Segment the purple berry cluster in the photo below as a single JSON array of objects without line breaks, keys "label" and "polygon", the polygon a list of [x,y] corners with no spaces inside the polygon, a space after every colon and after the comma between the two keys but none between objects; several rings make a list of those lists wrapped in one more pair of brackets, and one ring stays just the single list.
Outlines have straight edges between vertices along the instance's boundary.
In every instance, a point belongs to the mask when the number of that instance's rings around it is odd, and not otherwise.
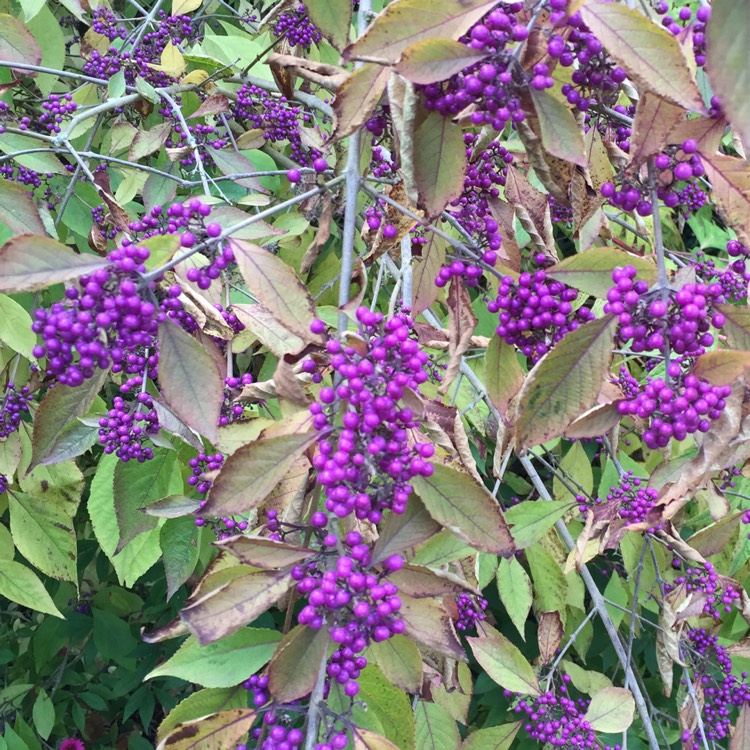
[{"label": "purple berry cluster", "polygon": [[721,328],[725,322],[722,313],[712,312],[712,303],[721,297],[722,291],[718,284],[685,284],[676,293],[669,290],[655,290],[650,292],[646,282],[637,278],[637,270],[632,266],[614,269],[612,276],[615,285],[608,292],[604,312],[617,315],[619,320],[618,339],[622,345],[627,345],[635,354],[653,350],[662,351],[665,346],[678,355],[696,356],[714,343],[714,336],[710,331],[712,327]]},{"label": "purple berry cluster", "polygon": [[[324,434],[313,462],[319,483],[325,490],[327,510],[341,519],[353,512],[357,518],[379,523],[386,508],[400,514],[404,511],[411,489],[408,483],[413,476],[431,476],[433,466],[425,460],[433,456],[434,448],[430,443],[410,444],[406,431],[419,427],[419,422],[411,409],[398,405],[408,388],[417,391],[428,377],[425,367],[428,358],[412,335],[413,320],[403,312],[387,320],[381,315],[361,306],[356,312],[360,339],[357,345],[343,345],[336,339],[329,340],[326,347],[337,381],[335,387],[322,387],[317,401],[310,406],[314,427]],[[326,326],[320,321],[313,324],[315,332],[322,333]],[[315,363],[308,359],[305,367],[310,371],[315,369]]]},{"label": "purple berry cluster", "polygon": [[462,632],[473,630],[476,628],[476,623],[485,619],[485,613],[488,603],[486,599],[465,593],[460,593],[455,598],[455,603],[458,610],[458,614],[455,620],[455,625],[456,629]]},{"label": "purple berry cluster", "polygon": [[[69,93],[64,95],[51,94],[48,99],[42,102],[41,107],[43,112],[39,118],[39,127],[51,133],[61,133],[60,125],[66,117],[70,115],[76,111],[78,107],[77,103],[72,99],[72,94]],[[26,129],[29,124],[23,122],[29,118],[23,118],[19,124],[19,129]]]},{"label": "purple berry cluster", "polygon": [[121,396],[116,396],[113,401],[113,408],[109,410],[108,415],[99,419],[99,442],[103,445],[105,454],[114,454],[124,462],[135,460],[142,463],[155,457],[152,448],[144,443],[159,432],[159,423],[158,416],[154,408],[153,399],[146,393],[139,393],[135,401],[131,403],[126,402]]},{"label": "purple berry cluster", "polygon": [[294,105],[284,97],[276,96],[252,84],[245,84],[237,92],[237,98],[232,107],[232,114],[238,120],[247,122],[250,127],[262,130],[264,139],[272,143],[287,141],[290,147],[290,156],[296,163],[308,166],[322,155],[315,149],[308,149],[303,143],[300,129],[302,124],[311,125],[313,121],[312,116],[298,105]]},{"label": "purple berry cluster", "polygon": [[128,371],[128,356],[146,348],[153,348],[159,322],[164,316],[156,302],[144,298],[146,291],[138,286],[138,273],[145,270],[143,264],[149,256],[148,248],[124,244],[109,255],[110,266],[81,277],[76,286],[67,287],[64,301],[53,303],[50,309],[40,308],[35,311],[33,331],[43,337],[44,344],[34,347],[34,357],[47,357],[47,374],[62,383],[76,387],[93,376],[97,368],[106,369],[112,366]]},{"label": "purple berry cluster", "polygon": [[0,404],[0,439],[4,439],[17,430],[21,422],[23,415],[29,413],[29,406],[32,401],[28,386],[17,389],[13,381],[9,381],[6,386],[5,393]]},{"label": "purple berry cluster", "polygon": [[215,472],[219,470],[223,464],[224,460],[223,454],[217,453],[212,455],[201,452],[189,460],[188,464],[191,469],[191,476],[188,477],[187,481],[189,485],[194,486],[199,493],[206,494],[210,489],[212,482],[206,475],[211,472]]},{"label": "purple berry cluster", "polygon": [[516,346],[524,355],[533,361],[537,361],[570,331],[577,329],[579,325],[594,318],[593,313],[586,307],[573,308],[573,304],[578,298],[578,291],[548,277],[544,270],[538,270],[532,273],[523,272],[517,280],[507,275],[500,282],[497,299],[488,303],[488,311],[500,314],[496,333],[509,344]]},{"label": "purple berry cluster", "polygon": [[719,575],[710,561],[706,561],[702,566],[697,566],[686,569],[684,573],[678,576],[670,583],[665,583],[665,593],[669,593],[683,586],[685,595],[691,595],[702,604],[702,613],[706,616],[719,620],[722,614],[731,612],[732,606],[739,603],[741,594],[729,580]]},{"label": "purple berry cluster", "polygon": [[648,487],[644,480],[634,476],[632,471],[628,471],[622,477],[618,486],[610,488],[605,498],[596,498],[591,504],[585,496],[580,495],[576,497],[581,513],[586,513],[592,505],[602,505],[606,503],[607,508],[616,512],[616,516],[628,524],[632,524],[644,522],[653,508],[659,496],[658,491]]},{"label": "purple berry cluster", "polygon": [[298,46],[306,49],[322,41],[322,35],[320,31],[310,19],[303,3],[298,3],[295,7],[280,14],[272,28],[273,35],[278,38],[284,37],[291,46]]},{"label": "purple berry cluster", "polygon": [[660,24],[675,36],[682,37],[685,33],[686,29],[690,29],[692,42],[692,49],[697,67],[704,67],[706,60],[706,26],[711,16],[711,7],[707,5],[702,5],[696,10],[694,20],[692,10],[686,4],[677,11],[676,17],[670,14],[670,4],[664,0],[660,0],[654,8],[657,14],[663,15]]},{"label": "purple berry cluster", "polygon": [[637,396],[619,401],[617,407],[620,414],[632,416],[648,421],[648,427],[642,434],[643,443],[649,448],[654,449],[667,446],[672,438],[679,441],[685,440],[687,435],[711,430],[711,421],[719,418],[726,405],[726,399],[731,392],[731,386],[715,386],[693,374],[683,375],[675,362],[666,368],[671,380],[668,384],[663,378],[647,378],[646,385]]},{"label": "purple berry cluster", "polygon": [[[732,713],[750,703],[750,686],[747,682],[747,673],[743,671],[739,677],[732,673],[732,662],[726,648],[718,644],[718,636],[710,634],[703,628],[694,628],[688,632],[681,646],[682,651],[694,670],[694,682],[699,683],[695,688],[703,697],[701,715],[703,730],[709,743],[713,744],[729,738],[732,727]],[[683,730],[681,739],[685,747],[702,747],[704,743],[700,726]],[[684,677],[681,684],[686,685]]]},{"label": "purple berry cluster", "polygon": [[533,699],[525,698],[519,701],[514,709],[515,713],[526,717],[522,726],[531,739],[554,748],[564,748],[568,750],[589,750],[600,746],[595,734],[585,717],[589,701],[584,699],[574,699],[568,696],[566,686],[571,679],[564,674],[562,684],[557,691],[550,690]]},{"label": "purple berry cluster", "polygon": [[253,378],[250,373],[246,373],[241,376],[227,378],[225,382],[225,396],[222,404],[219,425],[224,426],[237,419],[241,418],[245,411],[244,407],[241,403],[237,403],[236,399],[242,387],[253,383]]}]

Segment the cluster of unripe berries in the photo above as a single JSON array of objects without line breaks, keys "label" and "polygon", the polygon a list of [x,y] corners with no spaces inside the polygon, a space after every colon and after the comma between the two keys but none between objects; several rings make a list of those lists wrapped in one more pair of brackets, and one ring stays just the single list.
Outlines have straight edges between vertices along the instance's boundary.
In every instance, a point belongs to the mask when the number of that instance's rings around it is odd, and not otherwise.
[{"label": "cluster of unripe berries", "polygon": [[[413,476],[430,476],[433,466],[427,461],[435,451],[431,443],[410,444],[406,432],[420,424],[411,409],[401,406],[400,402],[408,389],[416,391],[429,378],[425,368],[428,358],[412,335],[413,321],[403,312],[387,320],[380,314],[361,306],[356,313],[360,337],[349,346],[334,339],[329,340],[326,347],[335,376],[335,385],[322,388],[315,403],[310,406],[314,428],[327,435],[319,442],[319,451],[313,461],[318,483],[324,488],[326,509],[341,518],[353,513],[357,518],[379,523],[386,508],[400,514],[404,511],[411,487],[408,483]],[[302,367],[311,373],[317,368],[313,360],[307,360]],[[314,332],[323,333],[326,325],[317,320],[313,325]]]},{"label": "cluster of unripe berries", "polygon": [[516,281],[512,276],[505,276],[500,282],[497,298],[486,305],[491,313],[499,313],[499,324],[495,332],[509,344],[516,346],[524,355],[535,361],[539,359],[569,332],[595,316],[586,306],[574,310],[573,303],[578,299],[578,291],[549,277],[545,271],[540,269],[532,273],[523,272]]}]

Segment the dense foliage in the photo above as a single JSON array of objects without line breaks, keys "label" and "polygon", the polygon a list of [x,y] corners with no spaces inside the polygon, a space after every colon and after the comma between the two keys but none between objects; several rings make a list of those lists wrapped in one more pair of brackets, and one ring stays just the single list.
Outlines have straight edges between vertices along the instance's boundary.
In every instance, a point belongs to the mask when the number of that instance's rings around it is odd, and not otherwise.
[{"label": "dense foliage", "polygon": [[254,0],[0,1],[0,750],[76,749],[453,750],[568,748],[745,750],[750,747],[750,597],[750,391],[750,269],[750,76],[750,6],[738,0]]}]

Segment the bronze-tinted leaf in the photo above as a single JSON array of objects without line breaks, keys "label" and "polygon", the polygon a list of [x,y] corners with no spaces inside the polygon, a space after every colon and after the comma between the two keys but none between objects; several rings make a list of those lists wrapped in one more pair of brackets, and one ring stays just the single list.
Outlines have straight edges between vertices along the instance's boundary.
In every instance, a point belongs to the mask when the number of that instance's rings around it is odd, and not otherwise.
[{"label": "bronze-tinted leaf", "polygon": [[631,164],[639,165],[647,159],[660,153],[668,142],[669,135],[676,125],[684,120],[685,114],[682,108],[650,91],[645,91],[637,103],[630,146],[629,155]]},{"label": "bronze-tinted leaf", "polygon": [[236,577],[181,610],[180,616],[192,633],[197,636],[201,644],[211,643],[238,630],[256,619],[271,607],[289,588],[294,582],[288,573],[273,571],[250,572]]},{"label": "bronze-tinted leaf", "polygon": [[435,465],[433,476],[414,478],[411,483],[433,519],[477,549],[489,553],[510,556],[515,552],[515,545],[498,503],[485,488],[468,475],[447,466]]},{"label": "bronze-tinted leaf", "polygon": [[750,168],[744,159],[718,154],[710,154],[701,152],[701,158],[706,172],[706,176],[712,186],[711,196],[726,222],[735,229],[740,240],[745,246],[750,246]]},{"label": "bronze-tinted leaf", "polygon": [[582,130],[576,121],[569,107],[560,102],[555,96],[545,91],[538,91],[531,87],[530,93],[537,115],[542,143],[545,149],[552,155],[583,167],[587,166],[588,162],[585,156]]},{"label": "bronze-tinted leaf", "polygon": [[245,708],[236,708],[227,710],[193,721],[178,723],[158,745],[156,750],[226,750],[235,745],[250,729],[256,718],[256,713],[253,709]]},{"label": "bronze-tinted leaf", "polygon": [[4,179],[0,181],[0,204],[3,209],[3,221],[15,235],[31,233],[38,235],[44,235],[46,231],[38,209],[28,191],[21,185]]},{"label": "bronze-tinted leaf", "polygon": [[170,319],[166,319],[159,326],[159,349],[160,359],[159,382],[164,398],[177,415],[189,426],[213,441],[216,439],[221,406],[223,401],[225,372],[220,372],[214,359],[198,341]]},{"label": "bronze-tinted leaf", "polygon": [[308,15],[315,25],[337,50],[343,49],[349,40],[349,34],[352,17],[352,3],[348,0],[306,0],[305,7]]},{"label": "bronze-tinted leaf", "polygon": [[372,552],[372,565],[377,565],[390,556],[414,547],[430,538],[439,531],[440,527],[433,519],[417,496],[411,496],[404,514],[390,514],[383,525]]},{"label": "bronze-tinted leaf", "polygon": [[424,39],[439,38],[457,39],[496,4],[494,0],[402,0],[387,6],[371,25],[363,36],[343,51],[345,59],[356,59],[360,57],[372,57],[387,63],[395,63],[409,46]]},{"label": "bronze-tinted leaf", "polygon": [[460,127],[436,111],[430,111],[414,131],[413,158],[414,177],[418,196],[418,205],[431,218],[437,216],[450,201],[458,197],[463,189],[465,175],[467,168],[463,135]]},{"label": "bronze-tinted leaf", "polygon": [[540,654],[539,660],[542,665],[548,664],[554,659],[563,637],[564,631],[561,619],[559,613],[555,612],[543,612],[538,614],[538,626],[537,637]]},{"label": "bronze-tinted leaf", "polygon": [[468,289],[462,281],[455,277],[450,282],[448,293],[447,305],[449,312],[449,335],[448,350],[449,358],[438,393],[445,395],[459,370],[463,356],[470,346],[473,334],[477,324],[477,318],[473,310]]},{"label": "bronze-tinted leaf", "polygon": [[632,9],[623,5],[595,0],[588,0],[580,10],[583,20],[612,56],[626,71],[629,77],[645,90],[650,90],[690,111],[705,113],[705,107],[679,41],[669,32],[644,15],[640,10]]},{"label": "bronze-tinted leaf", "polygon": [[433,233],[428,233],[427,242],[422,248],[421,257],[414,257],[412,261],[412,314],[415,318],[436,301],[441,290],[434,284],[440,269],[445,263],[447,247],[447,242]]},{"label": "bronze-tinted leaf", "polygon": [[697,358],[693,373],[717,386],[729,385],[745,374],[750,370],[750,351],[715,350],[705,353]]},{"label": "bronze-tinted leaf", "polygon": [[569,333],[548,353],[538,362],[529,374],[519,396],[516,436],[517,445],[522,448],[540,444],[563,433],[569,424],[594,404],[609,366],[617,323],[617,317],[606,316],[584,324]]},{"label": "bronze-tinted leaf", "polygon": [[326,655],[331,642],[327,626],[316,630],[305,625],[299,625],[284,636],[277,648],[268,667],[269,689],[274,699],[280,703],[286,703],[303,698],[311,693],[317,681],[322,662]]},{"label": "bronze-tinted leaf", "polygon": [[208,515],[233,515],[247,512],[259,506],[282,479],[301,454],[319,438],[317,433],[304,432],[276,437],[261,439],[239,448],[228,458],[213,483],[204,512]]},{"label": "bronze-tinted leaf", "polygon": [[402,607],[399,613],[405,624],[405,634],[412,639],[437,652],[452,659],[466,661],[466,655],[457,636],[449,613],[441,603],[434,599],[417,599],[403,595]]},{"label": "bronze-tinted leaf", "polygon": [[459,42],[444,38],[432,38],[422,40],[411,45],[404,51],[399,61],[393,68],[396,72],[413,83],[423,85],[444,81],[487,56],[487,52],[469,47]]},{"label": "bronze-tinted leaf", "polygon": [[706,30],[706,68],[711,86],[730,122],[734,131],[739,135],[746,149],[750,147],[750,78],[748,74],[748,49],[750,45],[750,5],[732,0],[714,0],[710,8],[711,12],[710,22]]},{"label": "bronze-tinted leaf", "polygon": [[[0,59],[13,63],[20,63],[26,65],[39,66],[42,60],[42,51],[38,42],[29,30],[17,17],[3,13],[0,17]],[[19,74],[26,77],[37,75],[26,70],[22,70]]]},{"label": "bronze-tinted leaf", "polygon": [[29,234],[21,234],[10,239],[0,250],[0,292],[8,292],[35,291],[55,284],[73,280],[79,277],[105,267],[109,264],[108,260],[92,254],[77,254],[52,238]]},{"label": "bronze-tinted leaf", "polygon": [[240,535],[218,541],[216,545],[225,548],[245,564],[264,569],[276,569],[286,567],[302,561],[316,553],[312,550],[304,547],[297,547],[280,542],[264,538]]}]

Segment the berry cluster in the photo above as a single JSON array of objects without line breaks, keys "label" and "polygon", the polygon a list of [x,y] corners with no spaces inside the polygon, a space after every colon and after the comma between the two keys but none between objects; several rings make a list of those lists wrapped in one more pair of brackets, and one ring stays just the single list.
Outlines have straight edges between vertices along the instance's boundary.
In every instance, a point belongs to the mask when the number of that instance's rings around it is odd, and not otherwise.
[{"label": "berry cluster", "polygon": [[99,419],[99,441],[104,447],[104,452],[108,454],[113,453],[125,463],[133,459],[142,463],[155,457],[152,448],[143,444],[159,431],[159,423],[158,416],[154,408],[153,399],[146,393],[139,393],[134,403],[127,403],[121,396],[116,396],[113,401],[113,408],[109,410],[108,415]]},{"label": "berry cluster", "polygon": [[[360,340],[349,347],[332,338],[325,347],[338,380],[336,387],[322,387],[317,401],[310,406],[314,428],[328,435],[319,442],[319,452],[313,461],[318,481],[325,489],[327,510],[342,518],[354,512],[357,518],[379,523],[386,508],[402,514],[411,490],[408,480],[417,475],[430,476],[433,468],[426,460],[434,454],[434,447],[429,443],[409,444],[406,431],[418,427],[419,423],[411,409],[398,406],[407,389],[417,390],[429,378],[425,366],[428,359],[412,336],[413,321],[404,312],[386,320],[382,314],[361,307],[356,311]],[[321,320],[313,324],[314,332],[321,333],[326,329]],[[312,360],[307,360],[304,367],[312,372],[316,367]],[[337,411],[341,426],[336,427]]]},{"label": "berry cluster", "polygon": [[373,572],[370,548],[358,532],[350,532],[343,540],[344,554],[333,556],[325,554],[327,550],[335,550],[338,542],[334,534],[328,534],[322,541],[320,558],[292,568],[291,575],[297,582],[297,591],[307,597],[309,603],[299,612],[298,619],[300,623],[316,629],[323,627],[330,618],[329,629],[332,640],[338,647],[330,659],[327,668],[328,679],[343,686],[346,695],[353,698],[360,690],[356,680],[367,662],[361,655],[371,641],[382,642],[396,634],[404,632],[404,625],[397,614],[401,606],[397,585],[382,579],[389,573],[399,570],[403,565],[403,559],[395,554],[384,561],[380,573]]},{"label": "berry cluster", "polygon": [[477,597],[466,593],[460,593],[455,598],[455,603],[458,610],[458,614],[455,620],[455,625],[456,629],[463,632],[476,628],[476,623],[485,619],[485,611],[488,605],[487,600],[481,597]]},{"label": "berry cluster", "polygon": [[516,16],[523,10],[523,2],[511,2],[500,4],[470,30],[469,34],[462,40],[472,48],[487,54],[485,59],[465,69],[442,84],[430,84],[421,88],[426,108],[450,117],[455,116],[473,104],[473,110],[470,116],[471,123],[476,126],[489,125],[497,131],[502,131],[508,122],[520,122],[526,118],[521,104],[520,93],[527,84],[540,91],[555,85],[546,62],[537,63],[529,80],[512,55],[514,47],[528,38],[529,30]]},{"label": "berry cluster", "polygon": [[[64,95],[51,94],[48,99],[42,102],[41,107],[44,111],[39,120],[39,124],[41,128],[51,133],[59,133],[61,130],[60,125],[66,117],[76,111],[78,107],[77,103],[72,100],[72,94],[69,93]],[[29,118],[23,118],[19,124],[19,129],[26,129],[29,124],[23,122]]]},{"label": "berry cluster", "polygon": [[294,8],[279,15],[272,29],[272,34],[278,38],[283,37],[288,41],[291,46],[299,46],[307,49],[313,44],[317,44],[323,39],[320,31],[310,19],[303,4],[299,3]]},{"label": "berry cluster", "polygon": [[300,107],[291,103],[284,96],[278,97],[252,84],[245,84],[237,92],[237,98],[232,107],[232,114],[236,119],[247,122],[250,127],[262,130],[264,139],[272,143],[287,141],[290,147],[290,156],[297,164],[310,165],[321,156],[320,151],[304,146],[300,129],[301,124],[310,125],[313,121],[311,115]]},{"label": "berry cluster", "polygon": [[535,741],[546,744],[554,748],[564,748],[568,750],[586,750],[599,747],[599,743],[585,716],[590,701],[582,699],[574,699],[566,695],[566,686],[571,679],[564,674],[563,683],[557,691],[547,691],[535,699],[525,698],[518,702],[514,709],[515,713],[527,716],[523,726],[524,731]]},{"label": "berry cluster", "polygon": [[[237,403],[236,398],[239,392],[242,387],[253,383],[253,378],[251,374],[246,373],[239,377],[230,377],[225,380],[225,396],[222,404],[219,425],[223,426],[241,417],[244,413],[244,407],[241,403]],[[225,319],[229,316],[225,315]],[[231,315],[236,319],[236,316]]]},{"label": "berry cluster", "polygon": [[[726,648],[718,644],[718,636],[710,634],[703,628],[694,628],[688,632],[682,648],[692,665],[698,685],[695,689],[703,695],[703,703],[701,712],[702,726],[684,730],[681,739],[685,746],[699,747],[703,746],[702,731],[705,732],[706,738],[712,745],[729,737],[731,732],[731,716],[734,709],[738,709],[750,703],[750,686],[747,682],[747,673],[743,672],[739,678],[732,673],[732,662]],[[687,682],[683,679],[683,686]]]},{"label": "berry cluster", "polygon": [[[81,277],[76,286],[67,287],[64,301],[54,303],[49,310],[40,308],[35,311],[34,332],[42,336],[45,344],[34,347],[34,357],[47,357],[47,374],[70,386],[77,386],[93,376],[96,368],[106,369],[113,365],[127,371],[127,357],[145,348],[153,348],[159,321],[165,316],[155,302],[143,299],[141,290],[137,283],[137,274],[145,270],[143,263],[150,256],[147,248],[123,243],[122,247],[112,252],[109,257],[110,266]],[[153,293],[155,284],[148,289]]]},{"label": "berry cluster", "polygon": [[635,354],[653,350],[662,351],[666,345],[676,354],[695,356],[714,343],[714,337],[709,327],[721,328],[725,322],[722,313],[712,313],[712,303],[721,296],[722,290],[718,284],[685,284],[676,293],[669,290],[655,290],[650,293],[647,282],[637,279],[637,270],[632,266],[614,269],[612,276],[615,286],[608,291],[604,311],[618,316],[619,322],[618,337],[621,344],[628,345]]},{"label": "berry cluster", "polygon": [[722,611],[726,613],[731,612],[732,605],[738,603],[741,597],[740,592],[730,583],[718,575],[714,567],[710,561],[706,561],[701,567],[696,566],[685,570],[684,574],[677,577],[670,583],[665,583],[665,594],[673,591],[682,585],[686,595],[693,594],[699,597],[703,603],[702,610],[703,614],[714,619],[720,619]]},{"label": "berry cluster", "polygon": [[[622,478],[618,486],[610,488],[606,498],[596,498],[593,502],[594,506],[606,503],[608,508],[615,509],[617,517],[629,524],[644,522],[658,499],[658,491],[646,486],[645,482],[638,477],[634,477],[632,471],[628,471]],[[585,496],[578,495],[577,499],[581,513],[585,513],[592,506]]]},{"label": "berry cluster", "polygon": [[508,275],[501,280],[496,300],[488,302],[488,311],[499,314],[499,323],[496,333],[509,344],[514,345],[526,356],[536,362],[570,331],[578,328],[580,324],[594,318],[593,313],[583,305],[574,311],[573,304],[578,298],[578,291],[548,277],[544,270],[538,270],[532,273],[522,273],[517,281]]},{"label": "berry cluster", "polygon": [[685,440],[688,435],[697,432],[708,432],[711,427],[711,421],[719,418],[726,405],[725,399],[731,392],[731,386],[715,386],[693,374],[684,375],[679,365],[673,362],[666,368],[671,380],[669,384],[661,378],[648,378],[645,386],[637,396],[618,401],[617,407],[620,414],[633,416],[649,421],[648,428],[643,432],[642,439],[646,446],[653,449],[667,446],[672,438],[679,441]]},{"label": "berry cluster", "polygon": [[17,430],[20,424],[23,414],[29,413],[29,405],[32,401],[27,385],[17,389],[12,381],[8,381],[6,388],[5,393],[2,399],[0,411],[0,439],[4,439]]},{"label": "berry cluster", "polygon": [[187,481],[189,485],[194,486],[199,493],[206,494],[212,485],[212,480],[205,476],[210,472],[215,472],[219,470],[223,464],[224,460],[223,454],[217,453],[212,455],[201,452],[189,460],[188,464],[191,469],[191,476],[188,477]]},{"label": "berry cluster", "polygon": [[661,24],[675,36],[681,36],[688,27],[691,31],[692,46],[695,62],[698,67],[704,67],[706,60],[706,26],[711,16],[711,7],[707,5],[701,5],[695,13],[695,20],[693,20],[693,11],[687,6],[680,7],[676,18],[669,14],[670,4],[664,0],[660,0],[654,8],[657,13],[664,16],[661,20]]}]

